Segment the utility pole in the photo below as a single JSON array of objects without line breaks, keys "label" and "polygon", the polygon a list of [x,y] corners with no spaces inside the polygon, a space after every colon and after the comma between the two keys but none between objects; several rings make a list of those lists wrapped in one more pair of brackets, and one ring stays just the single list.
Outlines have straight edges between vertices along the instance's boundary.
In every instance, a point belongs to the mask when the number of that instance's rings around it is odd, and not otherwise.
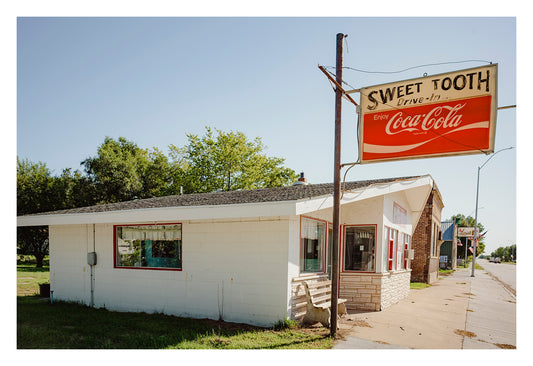
[{"label": "utility pole", "polygon": [[[341,115],[342,99],[343,91],[338,85],[335,89],[335,132],[334,155],[334,181],[333,204],[333,219],[332,278],[331,305],[330,334],[335,339],[337,327],[338,301],[338,278],[339,276],[338,263],[340,229],[340,180],[341,158]],[[342,85],[343,46],[345,34],[339,33],[336,36],[336,80],[337,84]]]},{"label": "utility pole", "polygon": [[513,149],[515,147],[510,147],[499,150],[491,155],[482,165],[478,167],[477,175],[476,198],[475,220],[474,231],[473,255],[472,267],[471,272],[471,277],[475,277],[475,268],[476,246],[479,239],[478,234],[478,226],[477,228],[478,222],[477,220],[478,216],[478,208],[479,186],[479,182],[480,172],[483,167],[497,154],[502,151]]}]

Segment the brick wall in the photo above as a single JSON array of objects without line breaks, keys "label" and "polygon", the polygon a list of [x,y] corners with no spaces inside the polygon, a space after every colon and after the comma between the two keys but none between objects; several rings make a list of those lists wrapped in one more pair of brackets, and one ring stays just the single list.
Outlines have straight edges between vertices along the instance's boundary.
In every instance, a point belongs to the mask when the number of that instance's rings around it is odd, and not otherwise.
[{"label": "brick wall", "polygon": [[[419,282],[432,283],[438,279],[439,260],[441,240],[438,240],[441,230],[441,213],[443,206],[442,200],[437,189],[433,189],[428,198],[425,206],[415,230],[412,241],[412,249],[414,249],[414,258],[411,262],[411,282]],[[434,227],[435,253],[432,253],[432,227]]]},{"label": "brick wall", "polygon": [[411,282],[428,282],[428,276],[430,260],[431,242],[432,211],[433,205],[433,193],[431,191],[412,238],[412,247],[414,250],[414,258],[411,262]]}]

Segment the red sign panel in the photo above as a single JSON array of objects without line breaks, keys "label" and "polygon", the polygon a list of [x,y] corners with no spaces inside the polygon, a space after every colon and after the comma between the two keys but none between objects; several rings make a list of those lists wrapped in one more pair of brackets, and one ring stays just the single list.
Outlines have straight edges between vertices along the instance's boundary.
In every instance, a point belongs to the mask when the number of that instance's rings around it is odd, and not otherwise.
[{"label": "red sign panel", "polygon": [[444,75],[440,75],[380,86],[361,89],[362,118],[359,128],[360,141],[359,154],[361,163],[365,163],[391,160],[493,152],[494,146],[496,99],[495,93],[496,85],[496,64],[483,68],[466,70]]}]

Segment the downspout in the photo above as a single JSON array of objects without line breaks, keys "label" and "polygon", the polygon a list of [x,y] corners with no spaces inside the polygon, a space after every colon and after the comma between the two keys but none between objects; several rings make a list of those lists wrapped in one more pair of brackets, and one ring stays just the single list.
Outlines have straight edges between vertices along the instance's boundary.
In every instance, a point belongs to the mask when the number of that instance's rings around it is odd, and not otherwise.
[{"label": "downspout", "polygon": [[[90,264],[90,279],[91,291],[90,306],[93,307],[94,307],[94,265],[92,264]],[[95,224],[93,224],[93,252],[95,252]]]}]

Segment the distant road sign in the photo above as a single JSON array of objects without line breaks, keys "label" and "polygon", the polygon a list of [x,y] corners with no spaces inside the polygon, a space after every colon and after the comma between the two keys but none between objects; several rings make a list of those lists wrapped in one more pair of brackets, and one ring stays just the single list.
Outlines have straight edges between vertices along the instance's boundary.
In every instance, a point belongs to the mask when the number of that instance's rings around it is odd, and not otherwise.
[{"label": "distant road sign", "polygon": [[[474,235],[474,227],[458,227],[457,237],[467,237],[471,239],[473,239]],[[479,228],[477,231],[479,235]]]}]

